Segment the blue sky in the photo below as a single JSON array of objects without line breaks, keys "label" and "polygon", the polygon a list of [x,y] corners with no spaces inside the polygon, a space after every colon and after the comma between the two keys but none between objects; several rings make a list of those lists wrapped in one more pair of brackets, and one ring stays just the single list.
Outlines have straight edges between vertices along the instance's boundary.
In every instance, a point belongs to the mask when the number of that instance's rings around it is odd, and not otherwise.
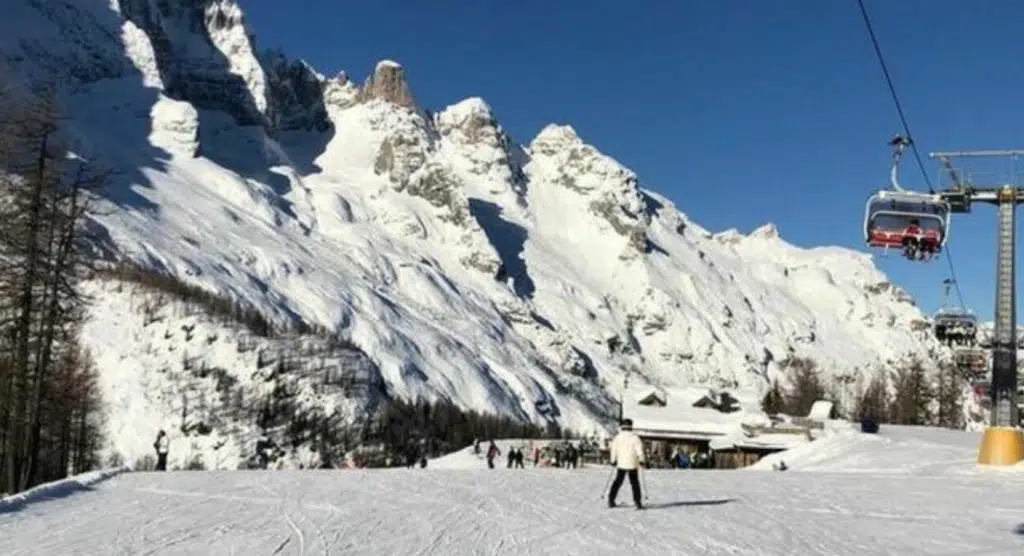
[{"label": "blue sky", "polygon": [[[855,0],[736,0],[713,2],[692,0],[572,1],[422,0],[362,2],[303,0],[301,10],[272,0],[241,0],[261,48],[279,47],[330,75],[343,70],[360,83],[380,59],[391,58],[404,64],[414,92],[423,105],[436,110],[469,96],[483,96],[515,140],[526,144],[547,122],[571,123],[585,140],[637,171],[644,186],[664,193],[695,220],[714,231],[735,227],[746,233],[768,221],[776,223],[785,239],[801,246],[836,244],[861,250],[864,203],[874,190],[886,186],[890,152],[885,142],[902,130]],[[1024,34],[1024,3],[1017,0],[906,0],[902,2],[865,1],[920,151],[1023,147]],[[966,305],[989,319],[993,308],[995,209],[980,205],[972,215],[955,219],[949,244]],[[878,265],[930,312],[939,307],[949,268],[945,259],[926,264],[905,262],[891,255]],[[923,179],[910,156],[902,174],[904,185],[923,188]],[[938,166],[924,158],[934,182]]]}]

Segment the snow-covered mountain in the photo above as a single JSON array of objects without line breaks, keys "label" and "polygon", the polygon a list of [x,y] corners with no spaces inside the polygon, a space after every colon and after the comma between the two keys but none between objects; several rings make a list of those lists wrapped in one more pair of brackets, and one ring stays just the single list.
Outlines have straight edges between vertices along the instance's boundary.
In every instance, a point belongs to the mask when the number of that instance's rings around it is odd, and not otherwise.
[{"label": "snow-covered mountain", "polygon": [[[0,19],[0,52],[15,80],[50,79],[62,83],[76,151],[102,159],[122,172],[106,197],[118,210],[97,217],[111,258],[134,261],[252,305],[275,320],[326,325],[365,350],[390,396],[448,398],[462,405],[591,431],[612,414],[627,369],[632,381],[762,388],[788,356],[812,358],[825,372],[850,376],[911,354],[930,358],[941,352],[909,296],[886,279],[866,254],[835,247],[804,249],[788,244],[770,223],[746,235],[734,230],[713,234],[693,221],[667,198],[644,187],[638,175],[583,140],[570,125],[548,125],[525,145],[508,136],[485,100],[471,97],[434,112],[415,101],[415,82],[398,63],[383,60],[361,86],[344,74],[329,78],[279,52],[260,52],[234,0],[11,0]],[[103,340],[95,331],[89,341],[106,352],[106,365],[137,356],[133,342]],[[103,368],[108,391],[115,393],[129,376]],[[114,421],[127,422],[132,412],[114,398]],[[111,297],[96,305],[96,319],[109,318]]]}]

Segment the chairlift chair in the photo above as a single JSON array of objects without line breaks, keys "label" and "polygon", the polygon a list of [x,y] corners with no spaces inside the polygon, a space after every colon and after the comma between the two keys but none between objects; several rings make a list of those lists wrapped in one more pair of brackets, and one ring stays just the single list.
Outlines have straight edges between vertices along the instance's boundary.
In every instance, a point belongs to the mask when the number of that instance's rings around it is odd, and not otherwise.
[{"label": "chairlift chair", "polygon": [[977,318],[973,313],[959,309],[942,308],[933,317],[935,336],[941,341],[962,341],[973,342],[977,334]]},{"label": "chairlift chair", "polygon": [[987,354],[984,350],[976,349],[959,349],[954,352],[954,360],[958,368],[965,377],[978,379],[983,378],[987,375],[988,369],[988,359]]},{"label": "chairlift chair", "polygon": [[950,205],[938,195],[892,190],[881,190],[869,198],[866,206],[864,226],[865,240],[869,246],[884,249],[894,248],[903,250],[906,257],[916,260],[923,260],[914,257],[914,251],[907,247],[916,246],[926,253],[937,254],[945,245],[948,237],[950,220]]}]

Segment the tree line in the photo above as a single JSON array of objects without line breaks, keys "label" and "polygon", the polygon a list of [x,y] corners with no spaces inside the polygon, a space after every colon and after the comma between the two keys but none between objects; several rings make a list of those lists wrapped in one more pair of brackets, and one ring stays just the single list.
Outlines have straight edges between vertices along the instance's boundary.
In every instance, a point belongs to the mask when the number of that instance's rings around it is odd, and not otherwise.
[{"label": "tree line", "polygon": [[812,359],[791,358],[785,362],[787,386],[783,386],[778,380],[774,380],[762,400],[763,410],[770,414],[782,413],[797,416],[806,415],[816,400],[833,401],[833,417],[844,417],[862,421],[868,420],[879,424],[926,425],[958,429],[964,427],[963,402],[966,381],[954,365],[942,364],[935,375],[931,377],[920,359],[910,358],[894,369],[877,373],[854,396],[853,407],[842,407],[841,388],[834,384],[825,385]]},{"label": "tree line", "polygon": [[579,435],[552,422],[542,425],[505,416],[464,410],[449,401],[430,402],[425,400],[408,401],[402,400],[393,400],[384,407],[366,429],[362,437],[363,443],[383,445],[387,452],[401,453],[412,443],[419,445],[422,454],[432,457],[452,452],[470,445],[476,440],[486,442],[493,439],[514,438],[573,438]]},{"label": "tree line", "polygon": [[112,173],[90,161],[72,156],[59,133],[61,118],[53,91],[44,90],[28,95],[0,86],[0,491],[18,492],[37,484],[96,467],[101,444],[102,408],[95,366],[88,352],[82,349],[79,334],[87,303],[79,285],[90,273],[90,244],[86,219],[94,210],[95,193],[109,181]]}]

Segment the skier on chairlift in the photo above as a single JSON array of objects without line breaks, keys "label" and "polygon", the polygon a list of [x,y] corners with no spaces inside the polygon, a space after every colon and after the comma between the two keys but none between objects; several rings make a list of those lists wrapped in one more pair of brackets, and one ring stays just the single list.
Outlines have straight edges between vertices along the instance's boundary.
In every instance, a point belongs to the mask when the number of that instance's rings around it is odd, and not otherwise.
[{"label": "skier on chairlift", "polygon": [[908,225],[903,232],[903,243],[905,256],[912,260],[921,258],[921,235],[920,221],[916,218],[911,218]]},{"label": "skier on chairlift", "polygon": [[915,260],[930,260],[934,255],[938,247],[939,242],[925,234],[920,225],[920,220],[917,218],[911,218],[908,225],[903,231],[903,238],[904,254],[908,259]]}]

